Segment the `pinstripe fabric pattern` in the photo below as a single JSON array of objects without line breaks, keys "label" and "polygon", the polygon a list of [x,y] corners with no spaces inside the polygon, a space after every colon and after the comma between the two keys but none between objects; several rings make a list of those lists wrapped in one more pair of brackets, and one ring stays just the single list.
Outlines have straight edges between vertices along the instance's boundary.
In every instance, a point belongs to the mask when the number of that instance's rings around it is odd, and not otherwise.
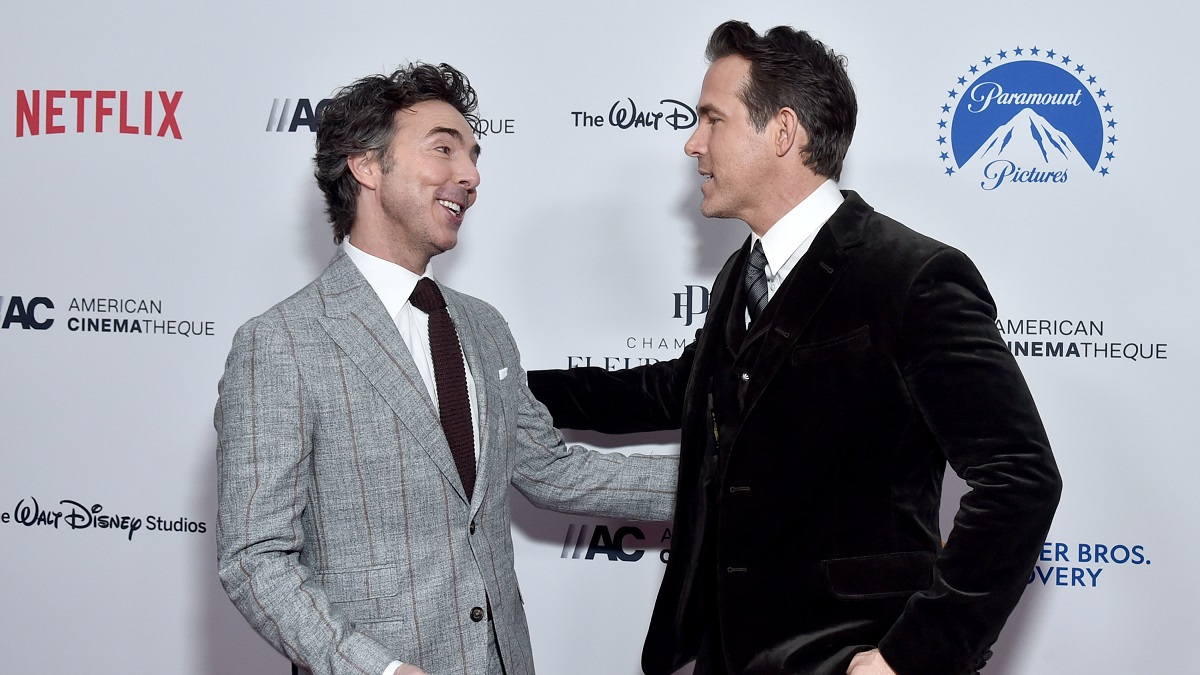
[{"label": "pinstripe fabric pattern", "polygon": [[489,622],[471,620],[470,609],[491,604],[497,641],[508,675],[532,674],[533,660],[513,562],[508,485],[513,484],[537,506],[602,517],[665,520],[672,516],[676,463],[674,458],[606,455],[564,445],[546,410],[529,393],[515,344],[503,318],[488,304],[442,287],[475,383],[480,414],[480,443],[475,494],[468,500],[431,399],[390,317],[351,261],[340,254],[316,281],[238,330],[227,362],[214,419],[218,434],[218,550],[220,578],[235,605],[263,637],[315,675],[378,675],[393,658],[419,665],[435,675],[487,675]]}]

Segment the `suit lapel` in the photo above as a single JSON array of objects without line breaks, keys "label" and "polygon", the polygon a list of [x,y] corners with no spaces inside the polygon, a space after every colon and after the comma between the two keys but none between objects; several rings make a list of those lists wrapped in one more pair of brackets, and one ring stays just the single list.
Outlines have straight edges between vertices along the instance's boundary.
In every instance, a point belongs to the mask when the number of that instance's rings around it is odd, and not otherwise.
[{"label": "suit lapel", "polygon": [[319,279],[318,286],[325,308],[325,315],[320,318],[321,324],[338,346],[395,412],[398,419],[464,501],[465,493],[436,410],[411,355],[381,301],[350,259],[343,254],[339,254]]},{"label": "suit lapel", "polygon": [[752,237],[748,237],[742,248],[734,260],[726,292],[731,306],[723,315],[719,314],[716,316],[725,316],[725,324],[723,328],[725,332],[725,344],[730,353],[736,355],[742,348],[747,336],[745,310],[746,306],[745,273]]},{"label": "suit lapel", "polygon": [[849,259],[843,251],[861,242],[862,229],[872,209],[855,194],[847,191],[844,203],[817,233],[809,249],[797,264],[746,338],[746,343],[761,342],[747,388],[741,421],[747,417],[795,345],[848,267]]},{"label": "suit lapel", "polygon": [[480,506],[487,490],[496,488],[489,479],[490,463],[496,459],[489,450],[488,440],[497,436],[497,428],[501,415],[491,413],[490,408],[493,402],[499,402],[499,392],[495,389],[498,385],[498,372],[492,373],[496,366],[485,358],[486,349],[482,342],[486,337],[483,330],[472,321],[474,317],[469,314],[458,293],[442,286],[443,294],[446,299],[448,310],[455,325],[459,340],[475,386],[476,404],[478,415],[478,453],[475,490],[472,500],[472,514]]}]

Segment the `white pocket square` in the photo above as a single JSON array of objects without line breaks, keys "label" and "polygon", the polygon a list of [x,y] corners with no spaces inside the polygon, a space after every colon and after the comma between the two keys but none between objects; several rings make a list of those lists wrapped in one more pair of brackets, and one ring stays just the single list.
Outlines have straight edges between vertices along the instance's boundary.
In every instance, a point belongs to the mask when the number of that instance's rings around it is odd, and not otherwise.
[{"label": "white pocket square", "polygon": [[508,371],[507,367],[498,370],[499,380],[503,380],[507,377]]}]

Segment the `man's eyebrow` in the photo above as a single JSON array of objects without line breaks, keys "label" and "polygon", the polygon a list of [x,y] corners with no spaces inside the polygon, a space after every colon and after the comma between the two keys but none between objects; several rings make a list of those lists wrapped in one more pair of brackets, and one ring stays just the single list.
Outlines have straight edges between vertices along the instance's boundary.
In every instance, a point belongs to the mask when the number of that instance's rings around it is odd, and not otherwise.
[{"label": "man's eyebrow", "polygon": [[[448,135],[457,141],[463,142],[464,138],[460,131],[452,127],[433,127],[427,134],[427,138],[435,136],[439,134],[444,134]],[[481,153],[481,149],[480,145],[476,143],[469,151],[473,157],[478,158]]]},{"label": "man's eyebrow", "polygon": [[698,114],[703,116],[720,115],[721,113],[718,108],[711,104],[701,104],[697,110]]}]

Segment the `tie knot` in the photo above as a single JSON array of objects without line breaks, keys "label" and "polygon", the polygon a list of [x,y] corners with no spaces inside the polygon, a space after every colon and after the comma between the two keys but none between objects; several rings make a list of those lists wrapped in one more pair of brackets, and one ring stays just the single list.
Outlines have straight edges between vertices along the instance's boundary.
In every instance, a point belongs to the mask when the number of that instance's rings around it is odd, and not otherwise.
[{"label": "tie knot", "polygon": [[763,248],[760,239],[754,243],[748,262],[749,267],[760,273],[764,270],[767,262]]},{"label": "tie knot", "polygon": [[768,301],[768,285],[765,273],[766,259],[760,240],[755,242],[748,259],[744,282],[746,291],[746,298],[747,310],[751,321],[755,321],[762,312]]},{"label": "tie knot", "polygon": [[443,309],[446,305],[444,298],[436,283],[426,277],[422,277],[417,283],[409,299],[413,306],[427,314]]}]

